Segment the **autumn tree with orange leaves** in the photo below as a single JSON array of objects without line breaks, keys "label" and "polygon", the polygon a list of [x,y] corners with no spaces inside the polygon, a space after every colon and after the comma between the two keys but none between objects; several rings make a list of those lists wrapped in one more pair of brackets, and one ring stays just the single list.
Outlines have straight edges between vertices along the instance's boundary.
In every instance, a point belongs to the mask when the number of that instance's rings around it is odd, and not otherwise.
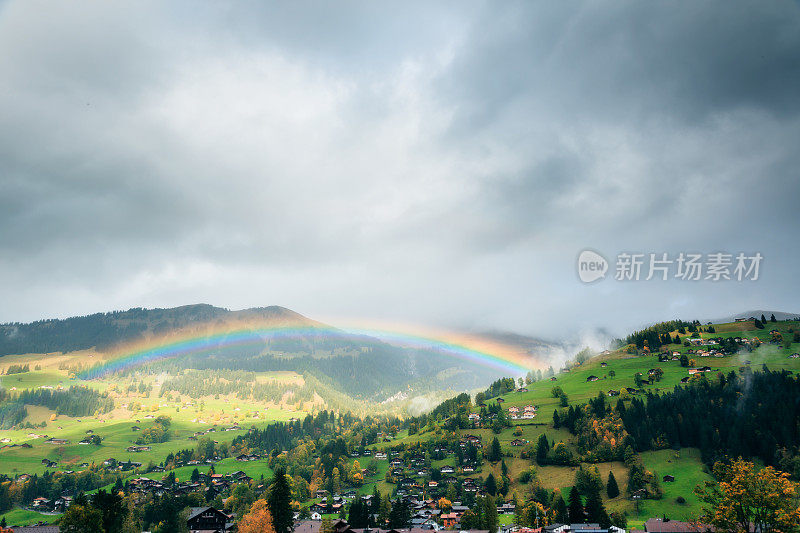
[{"label": "autumn tree with orange leaves", "polygon": [[267,501],[263,499],[258,499],[252,505],[249,512],[243,516],[238,525],[238,529],[239,533],[274,533],[274,529],[272,523],[272,518],[267,505]]},{"label": "autumn tree with orange leaves", "polygon": [[755,530],[764,533],[800,533],[800,509],[795,485],[789,479],[789,474],[767,467],[759,469],[752,463],[739,458],[730,464],[715,463],[713,471],[718,483],[707,481],[704,485],[696,487],[695,492],[706,505],[703,510],[702,520],[727,533],[740,533]]}]

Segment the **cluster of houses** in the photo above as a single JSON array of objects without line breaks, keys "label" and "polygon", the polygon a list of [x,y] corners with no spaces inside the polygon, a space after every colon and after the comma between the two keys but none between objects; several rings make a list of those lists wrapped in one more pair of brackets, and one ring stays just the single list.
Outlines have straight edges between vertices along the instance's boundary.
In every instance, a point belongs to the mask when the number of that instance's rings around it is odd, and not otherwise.
[{"label": "cluster of houses", "polygon": [[554,524],[547,526],[536,528],[524,528],[508,527],[500,529],[500,533],[625,533],[625,529],[614,526],[609,526],[608,528],[602,527],[596,523],[574,523],[572,524]]},{"label": "cluster of houses", "polygon": [[[411,501],[412,517],[409,528],[397,529],[367,528],[352,528],[345,520],[336,520],[329,526],[331,533],[427,533],[444,529],[460,531],[464,533],[489,533],[485,530],[469,530],[459,529],[460,517],[468,508],[456,502],[448,513],[443,513],[435,507],[435,503],[428,501]],[[500,533],[625,533],[625,529],[614,526],[602,527],[598,524],[583,523],[581,524],[557,524],[536,528],[528,528],[518,527],[512,524],[501,527]],[[294,533],[322,533],[322,523],[318,517],[310,520],[295,521]],[[503,506],[498,506],[498,513],[509,514],[509,505],[513,514],[513,504],[503,504]],[[701,531],[692,529],[682,530],[670,530],[663,531]],[[645,531],[656,533],[662,530],[652,529]]]},{"label": "cluster of houses", "polygon": [[707,366],[703,366],[705,367],[700,367],[690,368],[689,367],[688,372],[690,376],[697,374],[700,374],[713,371],[711,367]]},{"label": "cluster of houses", "polygon": [[[372,450],[367,449],[362,452],[365,457],[369,457],[373,454]],[[359,457],[361,454],[358,450],[353,450],[350,454],[351,457]],[[378,457],[377,457],[377,453],[375,458],[380,458]]]},{"label": "cluster of houses", "polygon": [[[459,479],[455,477],[456,469],[452,466],[446,465],[437,469],[440,476],[439,480],[430,479],[426,481],[418,478],[430,474],[429,470],[422,468],[412,469],[412,474],[404,474],[405,470],[401,467],[392,469],[392,474],[397,476],[397,495],[402,496],[409,496],[419,494],[432,496],[443,495],[446,485],[458,483]],[[464,491],[484,495],[483,491],[473,477],[465,477],[460,479]],[[461,473],[467,474],[475,471],[475,466],[467,464],[461,467]]]},{"label": "cluster of houses", "polygon": [[260,455],[256,454],[244,454],[244,453],[236,456],[235,458],[237,461],[244,462],[254,461],[258,460],[262,458]]},{"label": "cluster of houses", "polygon": [[[427,527],[419,527],[414,525],[410,528],[404,529],[357,528],[353,528],[343,520],[338,520],[331,525],[330,533],[420,533],[429,531],[433,528]],[[322,533],[321,528],[321,522],[317,520],[307,520],[296,522],[293,533]],[[463,533],[489,533],[485,530],[468,530]]]},{"label": "cluster of houses", "polygon": [[[409,497],[415,495],[435,497],[443,494],[448,484],[453,483],[461,483],[465,491],[481,494],[481,489],[475,479],[471,477],[457,478],[456,474],[469,476],[476,471],[477,465],[467,460],[457,467],[445,464],[437,469],[427,467],[425,456],[421,454],[406,456],[404,460],[399,457],[399,452],[395,450],[379,451],[374,452],[375,459],[390,460],[388,474],[393,477],[397,485],[397,492],[399,496]],[[483,445],[479,436],[466,434],[461,437],[458,445],[464,451],[469,445],[480,449]],[[432,452],[441,459],[454,453],[444,447],[436,447]]]},{"label": "cluster of houses", "polygon": [[[402,499],[411,511],[411,529],[425,530],[458,529],[462,515],[470,508],[457,501],[453,502],[451,507],[444,512],[439,509],[435,498],[421,499],[411,495],[402,495],[397,498]],[[356,496],[354,491],[350,494],[345,493],[342,497],[336,496],[332,498],[333,504],[329,506],[324,503],[315,504],[310,507],[312,520],[320,520],[324,513],[335,513],[342,509],[351,500]],[[513,500],[505,501],[498,499],[497,504],[497,511],[499,515],[509,515],[514,514],[516,507]],[[372,499],[371,495],[360,496],[364,503],[369,505]]]},{"label": "cluster of houses", "polygon": [[150,494],[161,496],[168,494],[173,496],[195,492],[203,492],[211,499],[227,490],[234,484],[251,482],[252,478],[241,470],[225,474],[211,474],[201,473],[197,481],[177,481],[171,485],[145,477],[138,477],[129,482],[129,489],[131,493]]},{"label": "cluster of houses", "polygon": [[[190,440],[197,441],[198,438],[217,431],[216,426],[212,426],[204,430],[197,431],[187,438]],[[242,430],[242,428],[236,422],[232,426],[222,427],[219,431],[235,431]],[[201,423],[205,424],[206,421],[198,419],[194,419],[193,422]],[[138,430],[140,428],[136,428],[134,431]]]},{"label": "cluster of houses", "polygon": [[[484,530],[464,530],[459,528],[461,516],[468,508],[456,501],[448,512],[440,511],[433,500],[416,500],[412,498],[405,498],[412,512],[412,516],[409,528],[399,529],[361,528],[354,529],[344,520],[336,520],[330,524],[330,533],[427,533],[444,529],[460,531],[464,533],[488,533]],[[562,524],[558,523],[536,528],[517,526],[513,524],[501,526],[499,533],[626,533],[626,529],[615,526],[603,527],[596,523],[576,523]],[[650,518],[644,524],[642,529],[632,529],[629,533],[707,533],[715,530],[709,526],[696,522],[687,522],[664,518]],[[296,520],[293,533],[322,533],[321,515],[317,512],[310,520]],[[513,502],[500,502],[497,507],[498,514],[513,514],[515,509]],[[370,497],[363,497],[367,502]]]},{"label": "cluster of houses", "polygon": [[534,419],[536,416],[538,410],[538,406],[527,405],[520,409],[519,407],[513,406],[508,409],[509,418],[513,420],[517,420],[521,419],[526,420]]},{"label": "cluster of houses", "polygon": [[34,499],[30,506],[31,510],[42,513],[48,513],[53,512],[58,513],[62,513],[72,504],[72,497],[68,495],[63,495],[58,498],[51,500],[45,497],[38,497]]},{"label": "cluster of houses", "polygon": [[611,397],[615,397],[620,396],[621,392],[624,391],[631,395],[644,392],[644,390],[631,387],[625,387],[619,390],[612,389],[608,391],[607,395]]}]

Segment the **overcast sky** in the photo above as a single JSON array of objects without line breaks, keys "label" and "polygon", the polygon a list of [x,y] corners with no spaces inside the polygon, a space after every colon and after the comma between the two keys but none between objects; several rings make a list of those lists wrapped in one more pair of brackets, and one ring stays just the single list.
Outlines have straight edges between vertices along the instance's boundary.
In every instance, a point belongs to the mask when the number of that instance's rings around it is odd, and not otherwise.
[{"label": "overcast sky", "polygon": [[[797,2],[533,2],[365,3],[336,2],[80,3],[23,1],[3,2],[0,17],[0,321],[25,321],[141,306],[160,307],[202,302],[232,308],[280,305],[328,322],[365,318],[481,329],[497,328],[553,338],[600,326],[617,333],[660,319],[723,316],[755,307],[799,312],[800,146],[800,9]],[[759,281],[615,281],[613,261],[619,252],[762,253]],[[576,257],[586,247],[600,252],[613,263],[606,279],[587,285],[577,279]]]}]

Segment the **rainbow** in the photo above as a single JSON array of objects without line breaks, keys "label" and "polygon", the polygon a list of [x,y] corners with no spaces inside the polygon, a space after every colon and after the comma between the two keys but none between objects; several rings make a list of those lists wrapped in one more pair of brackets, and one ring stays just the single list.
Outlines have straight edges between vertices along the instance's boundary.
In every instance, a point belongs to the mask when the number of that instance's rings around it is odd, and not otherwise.
[{"label": "rainbow", "polygon": [[367,337],[393,345],[447,355],[459,360],[477,364],[516,376],[523,374],[535,366],[535,361],[515,348],[479,337],[461,334],[441,333],[437,335],[385,329],[354,328],[340,329],[326,326],[290,325],[229,326],[214,330],[174,335],[168,338],[153,339],[119,349],[99,365],[80,373],[77,377],[87,379],[127,370],[147,364],[228,347],[258,345],[272,339],[334,338],[344,340],[352,340]]}]

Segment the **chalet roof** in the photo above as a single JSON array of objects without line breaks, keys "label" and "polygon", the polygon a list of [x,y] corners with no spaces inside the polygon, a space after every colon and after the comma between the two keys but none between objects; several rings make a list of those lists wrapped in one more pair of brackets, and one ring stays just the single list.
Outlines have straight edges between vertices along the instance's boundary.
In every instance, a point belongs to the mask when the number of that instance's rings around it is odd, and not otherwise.
[{"label": "chalet roof", "polygon": [[218,510],[213,507],[207,506],[202,507],[190,507],[189,514],[186,520],[190,520],[210,510],[224,516],[227,520],[227,515]]}]

